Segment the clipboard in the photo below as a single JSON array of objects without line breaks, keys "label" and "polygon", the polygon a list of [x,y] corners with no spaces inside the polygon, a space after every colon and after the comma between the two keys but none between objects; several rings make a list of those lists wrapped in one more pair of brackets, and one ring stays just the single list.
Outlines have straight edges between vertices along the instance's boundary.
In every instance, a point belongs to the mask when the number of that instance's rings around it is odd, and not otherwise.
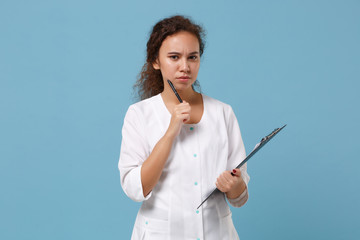
[{"label": "clipboard", "polygon": [[[261,139],[261,141],[257,144],[256,145],[253,151],[243,160],[242,161],[236,168],[240,168],[242,166],[257,152],[267,143],[286,126],[286,124],[280,128],[277,128],[273,130],[270,134]],[[213,190],[197,208],[198,210],[202,204],[206,201],[216,192],[220,192],[221,191],[217,188]]]}]

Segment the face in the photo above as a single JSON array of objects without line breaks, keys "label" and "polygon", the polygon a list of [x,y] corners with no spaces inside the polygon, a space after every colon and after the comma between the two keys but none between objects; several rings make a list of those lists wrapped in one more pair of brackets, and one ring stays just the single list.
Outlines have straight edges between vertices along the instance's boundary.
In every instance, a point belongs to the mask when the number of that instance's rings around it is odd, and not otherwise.
[{"label": "face", "polygon": [[159,51],[159,55],[157,61],[153,65],[154,69],[158,69],[161,71],[164,82],[164,86],[168,86],[167,79],[172,81],[178,91],[182,91],[186,90],[191,89],[191,85],[196,81],[200,65],[200,59],[199,42],[196,36],[188,32],[182,31],[167,37],[163,42],[161,46]]}]

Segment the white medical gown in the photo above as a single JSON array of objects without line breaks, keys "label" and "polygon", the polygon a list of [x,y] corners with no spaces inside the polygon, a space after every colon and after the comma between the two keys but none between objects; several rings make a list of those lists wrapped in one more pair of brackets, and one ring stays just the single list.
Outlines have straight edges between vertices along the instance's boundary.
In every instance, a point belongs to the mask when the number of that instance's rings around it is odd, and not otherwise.
[{"label": "white medical gown", "polygon": [[[141,181],[141,170],[142,164],[148,157],[156,144],[165,133],[169,125],[171,116],[164,103],[160,94],[159,94],[130,106],[125,117],[122,132],[122,140],[119,164],[120,175],[122,188],[128,197],[135,201],[143,202],[136,219],[131,239],[168,240],[204,240],[230,240],[239,238],[232,221],[231,212],[224,193],[218,193],[209,198],[198,210],[197,207],[214,188],[217,177],[225,170],[231,170],[235,167],[244,159],[246,155],[238,123],[232,108],[228,105],[203,94],[204,109],[203,116],[198,124],[184,124],[179,134],[175,140],[159,181],[152,191],[144,198]],[[248,199],[248,188],[236,199],[227,200],[235,207],[241,207]],[[245,163],[241,169],[242,177],[247,185],[249,181]]]}]

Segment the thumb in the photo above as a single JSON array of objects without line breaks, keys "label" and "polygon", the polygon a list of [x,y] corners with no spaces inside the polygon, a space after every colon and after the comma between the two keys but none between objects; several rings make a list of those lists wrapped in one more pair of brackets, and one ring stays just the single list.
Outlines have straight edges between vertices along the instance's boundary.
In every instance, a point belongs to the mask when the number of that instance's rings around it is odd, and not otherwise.
[{"label": "thumb", "polygon": [[234,176],[239,177],[241,174],[240,169],[236,168],[232,170],[231,175]]}]

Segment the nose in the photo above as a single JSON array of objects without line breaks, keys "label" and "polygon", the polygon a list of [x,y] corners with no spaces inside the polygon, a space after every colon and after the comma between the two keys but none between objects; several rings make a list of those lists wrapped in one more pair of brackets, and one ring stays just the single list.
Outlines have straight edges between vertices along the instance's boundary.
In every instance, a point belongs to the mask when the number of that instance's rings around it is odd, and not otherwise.
[{"label": "nose", "polygon": [[189,64],[187,60],[188,59],[183,59],[180,64],[180,71],[185,72],[189,72],[190,70]]}]

